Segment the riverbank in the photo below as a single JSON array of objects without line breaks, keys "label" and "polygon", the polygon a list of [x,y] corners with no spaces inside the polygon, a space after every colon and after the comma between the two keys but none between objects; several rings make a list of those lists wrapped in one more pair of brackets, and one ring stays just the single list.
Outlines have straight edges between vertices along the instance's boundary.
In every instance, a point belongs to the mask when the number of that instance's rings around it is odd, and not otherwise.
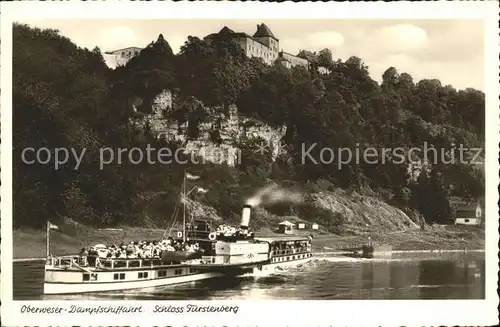
[{"label": "riverbank", "polygon": [[370,237],[373,244],[390,245],[393,251],[435,251],[439,250],[443,251],[448,250],[484,250],[485,246],[485,233],[483,227],[473,226],[449,225],[436,225],[434,226],[426,226],[425,230],[417,229],[413,229],[399,232],[381,233],[373,233],[357,236],[345,236],[319,235],[315,237],[314,244],[314,251],[319,252],[332,251],[336,248],[345,245],[366,243]]},{"label": "riverbank", "polygon": [[[314,235],[313,246],[313,252],[331,252],[345,245],[366,243],[369,236],[374,244],[390,245],[393,251],[478,250],[484,250],[484,228],[473,226],[460,226],[449,225],[445,226],[427,226],[425,230],[415,229],[400,232],[384,233],[373,233],[357,236]],[[140,240],[152,240],[162,238],[164,229],[152,229],[129,227],[106,229],[98,229],[86,227],[80,227],[71,234],[51,232],[50,248],[52,254],[57,255],[75,254],[79,252],[81,248],[89,245],[102,243],[106,244],[126,242]],[[29,229],[18,229],[13,231],[13,259],[34,258],[43,258],[46,254],[46,240],[45,231]]]}]

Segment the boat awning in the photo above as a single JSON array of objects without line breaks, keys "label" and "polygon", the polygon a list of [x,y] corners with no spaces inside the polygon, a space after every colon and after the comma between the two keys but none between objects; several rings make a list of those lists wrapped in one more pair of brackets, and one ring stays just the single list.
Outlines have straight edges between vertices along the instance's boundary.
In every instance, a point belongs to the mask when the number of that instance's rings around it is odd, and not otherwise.
[{"label": "boat awning", "polygon": [[277,242],[296,241],[308,241],[309,239],[308,237],[300,236],[296,235],[298,236],[288,235],[290,236],[283,236],[263,237],[256,237],[255,240],[271,243]]}]

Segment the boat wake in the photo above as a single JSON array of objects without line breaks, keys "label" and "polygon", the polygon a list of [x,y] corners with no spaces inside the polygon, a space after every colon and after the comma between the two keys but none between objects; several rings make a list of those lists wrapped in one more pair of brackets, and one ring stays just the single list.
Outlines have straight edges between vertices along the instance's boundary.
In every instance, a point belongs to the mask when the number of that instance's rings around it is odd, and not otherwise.
[{"label": "boat wake", "polygon": [[341,262],[362,262],[370,259],[362,258],[358,258],[346,256],[323,256],[316,258],[313,260],[316,264],[321,263]]},{"label": "boat wake", "polygon": [[259,278],[280,277],[287,277],[295,273],[305,272],[316,267],[334,262],[358,262],[364,260],[359,258],[339,257],[326,257],[322,258],[318,258],[312,259],[306,262],[297,264],[291,264],[275,265],[267,268],[263,270],[254,269],[254,271],[238,276],[242,278],[249,277]]}]

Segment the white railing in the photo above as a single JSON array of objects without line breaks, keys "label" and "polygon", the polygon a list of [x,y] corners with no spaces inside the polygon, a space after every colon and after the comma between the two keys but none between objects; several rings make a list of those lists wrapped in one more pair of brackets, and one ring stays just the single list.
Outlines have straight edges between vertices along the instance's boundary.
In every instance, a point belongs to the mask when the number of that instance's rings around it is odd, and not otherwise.
[{"label": "white railing", "polygon": [[175,265],[175,263],[169,264],[164,264],[161,259],[155,258],[151,259],[133,258],[100,258],[97,256],[63,256],[61,257],[51,257],[47,258],[46,264],[58,268],[80,268],[84,267],[107,268],[111,269],[118,268],[139,268],[160,266],[169,265]]}]

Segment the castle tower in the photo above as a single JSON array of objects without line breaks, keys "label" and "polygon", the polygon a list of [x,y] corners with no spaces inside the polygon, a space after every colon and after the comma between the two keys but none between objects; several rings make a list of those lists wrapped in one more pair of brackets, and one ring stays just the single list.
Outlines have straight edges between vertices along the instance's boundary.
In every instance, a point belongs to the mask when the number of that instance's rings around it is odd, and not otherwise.
[{"label": "castle tower", "polygon": [[269,48],[271,57],[271,62],[273,62],[278,58],[279,48],[279,41],[273,34],[269,28],[263,23],[259,25],[257,25],[257,30],[253,36],[253,38],[257,39],[260,42],[264,44]]}]

